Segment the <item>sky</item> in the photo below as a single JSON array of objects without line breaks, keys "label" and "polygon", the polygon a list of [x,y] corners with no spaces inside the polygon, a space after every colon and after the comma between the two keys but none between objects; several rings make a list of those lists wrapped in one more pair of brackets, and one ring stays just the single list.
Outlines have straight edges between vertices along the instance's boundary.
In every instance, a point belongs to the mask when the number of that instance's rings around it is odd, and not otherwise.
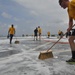
[{"label": "sky", "polygon": [[66,10],[62,9],[59,5],[58,0],[0,0],[0,36],[5,35],[5,37],[8,33],[8,30],[12,23],[16,29],[16,34],[14,35],[17,35],[15,36],[24,34],[27,35],[25,34],[32,35],[34,33],[34,29],[39,26],[41,27],[42,31],[42,35],[48,34],[47,33],[49,30],[51,34],[57,34],[59,30],[62,30],[64,32],[66,31],[68,24],[68,15]]}]

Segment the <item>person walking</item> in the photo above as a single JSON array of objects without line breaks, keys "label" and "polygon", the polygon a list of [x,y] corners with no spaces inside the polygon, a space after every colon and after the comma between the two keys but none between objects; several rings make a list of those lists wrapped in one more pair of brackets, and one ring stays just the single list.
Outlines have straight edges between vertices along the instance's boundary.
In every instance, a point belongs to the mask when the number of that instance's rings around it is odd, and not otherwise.
[{"label": "person walking", "polygon": [[39,40],[41,40],[41,36],[42,30],[39,25],[38,27],[38,32]]},{"label": "person walking", "polygon": [[58,34],[59,38],[63,36],[63,32],[60,30],[59,29]]},{"label": "person walking", "polygon": [[68,40],[70,45],[72,56],[73,57],[65,62],[75,62],[75,42],[74,44],[75,36],[75,29],[71,30],[73,29],[71,28],[73,28],[73,22],[75,19],[75,0],[70,0],[72,1],[68,0],[59,0],[59,5],[64,9],[68,8],[67,9],[67,10],[69,17],[69,25],[67,29],[67,32],[70,32],[72,30],[72,34],[71,37],[70,35]]},{"label": "person walking", "polygon": [[12,24],[8,31],[8,34],[10,38],[10,44],[12,44],[12,40],[15,33],[15,29],[13,24]]},{"label": "person walking", "polygon": [[36,40],[39,40],[37,39],[38,35],[38,28],[36,26],[36,29],[34,31],[34,41],[36,36]]},{"label": "person walking", "polygon": [[49,39],[50,36],[50,32],[48,30],[47,35]]}]

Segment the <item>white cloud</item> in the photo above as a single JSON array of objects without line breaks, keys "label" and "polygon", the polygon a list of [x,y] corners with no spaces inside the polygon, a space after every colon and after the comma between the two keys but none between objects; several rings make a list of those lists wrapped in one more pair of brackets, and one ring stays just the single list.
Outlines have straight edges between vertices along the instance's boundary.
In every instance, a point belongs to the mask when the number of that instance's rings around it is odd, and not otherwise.
[{"label": "white cloud", "polygon": [[4,11],[1,15],[5,18],[11,19],[12,17],[15,21],[19,21],[19,19],[15,17],[14,17],[11,15],[5,12]]},{"label": "white cloud", "polygon": [[57,9],[53,9],[55,6],[55,2],[56,4],[57,0],[13,0],[19,3],[21,5],[35,11],[40,14],[46,14],[54,11],[55,10]]},{"label": "white cloud", "polygon": [[66,16],[65,12],[66,14],[66,11],[62,9],[61,8],[59,5],[58,0],[12,0],[15,1],[24,7],[29,9],[30,10],[30,14],[33,14],[35,16],[45,17],[42,19],[46,18],[45,19],[47,18],[47,20],[50,20],[51,18],[56,19],[58,18],[58,20],[61,16],[63,20],[64,16]]},{"label": "white cloud", "polygon": [[[40,25],[43,29],[45,33],[45,30],[50,30],[51,28],[53,33],[54,31],[54,33],[58,30],[58,26],[59,27],[64,30],[65,30],[67,22],[68,22],[68,18],[67,15],[66,10],[61,9],[61,7],[59,5],[58,0],[11,0],[17,2],[19,4],[24,7],[26,8],[24,9],[29,11],[28,14],[30,11],[30,15],[31,13],[33,17],[37,18],[37,21],[36,19],[34,20],[35,19],[26,20],[25,24],[26,23],[27,25],[27,22],[29,26],[29,24],[32,25],[30,24],[34,25],[32,27],[36,28],[34,27]],[[34,17],[37,16],[39,17]],[[27,15],[26,13],[25,15]]]},{"label": "white cloud", "polygon": [[15,17],[14,18],[15,21],[19,21],[19,19]]},{"label": "white cloud", "polygon": [[38,13],[32,10],[33,11],[30,11],[31,14],[37,16],[38,14]]},{"label": "white cloud", "polygon": [[9,14],[5,12],[4,11],[1,15],[5,18],[9,18],[9,19],[13,17]]}]

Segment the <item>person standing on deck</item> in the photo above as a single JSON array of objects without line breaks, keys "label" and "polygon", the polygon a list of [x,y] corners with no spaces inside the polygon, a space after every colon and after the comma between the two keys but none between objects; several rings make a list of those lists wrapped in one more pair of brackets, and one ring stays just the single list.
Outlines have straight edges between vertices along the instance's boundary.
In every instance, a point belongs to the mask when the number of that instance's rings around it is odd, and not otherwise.
[{"label": "person standing on deck", "polygon": [[8,31],[8,32],[10,39],[10,44],[12,44],[12,40],[15,33],[15,29],[13,24],[12,24]]},{"label": "person standing on deck", "polygon": [[35,40],[35,36],[37,41],[38,39],[37,40],[38,34],[38,28],[36,26],[36,29],[34,31],[34,42]]},{"label": "person standing on deck", "polygon": [[41,40],[41,36],[42,30],[39,25],[38,27],[38,32],[39,40]]},{"label": "person standing on deck", "polygon": [[73,31],[72,28],[73,26],[73,22],[75,19],[75,0],[70,0],[72,1],[68,0],[59,0],[59,5],[64,9],[68,8],[67,9],[67,10],[69,17],[69,25],[67,29],[67,32],[69,32],[72,30],[72,31],[72,34],[73,35],[69,36],[69,40],[68,40],[70,45],[72,56],[73,57],[65,62],[75,62],[75,42],[74,44],[75,36],[75,29],[73,29]]},{"label": "person standing on deck", "polygon": [[48,30],[47,35],[49,39],[50,36],[50,32]]},{"label": "person standing on deck", "polygon": [[59,29],[58,34],[59,38],[63,36],[63,32],[60,30]]}]

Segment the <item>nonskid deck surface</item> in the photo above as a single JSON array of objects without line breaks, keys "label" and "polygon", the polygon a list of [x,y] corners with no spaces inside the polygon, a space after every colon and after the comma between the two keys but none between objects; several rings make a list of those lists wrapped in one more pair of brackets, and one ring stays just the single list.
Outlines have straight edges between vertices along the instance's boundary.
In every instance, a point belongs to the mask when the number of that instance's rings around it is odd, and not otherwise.
[{"label": "nonskid deck surface", "polygon": [[[18,44],[11,43],[13,44],[11,45],[10,45],[8,40],[6,38],[4,43],[4,41],[1,42],[3,43],[0,43],[0,75],[75,75],[75,65],[71,65],[67,63],[66,64],[66,60],[70,59],[71,58],[71,54],[69,44],[64,44],[66,43],[62,44],[58,43],[51,49],[54,57],[52,58],[47,59],[43,60],[38,59],[38,57],[41,51],[47,50],[49,48],[55,43],[52,42],[47,41],[46,42],[44,37],[41,41],[37,40],[39,41],[34,41],[33,38],[19,38],[17,39],[21,42]],[[56,40],[54,37],[53,40],[54,42],[54,38],[55,40],[56,43],[57,38]],[[61,42],[66,42],[66,39],[65,41],[61,40],[63,41]],[[13,43],[15,40],[16,39],[13,39]],[[48,40],[50,39],[45,39],[47,40]],[[51,39],[52,41],[52,38]]]}]

